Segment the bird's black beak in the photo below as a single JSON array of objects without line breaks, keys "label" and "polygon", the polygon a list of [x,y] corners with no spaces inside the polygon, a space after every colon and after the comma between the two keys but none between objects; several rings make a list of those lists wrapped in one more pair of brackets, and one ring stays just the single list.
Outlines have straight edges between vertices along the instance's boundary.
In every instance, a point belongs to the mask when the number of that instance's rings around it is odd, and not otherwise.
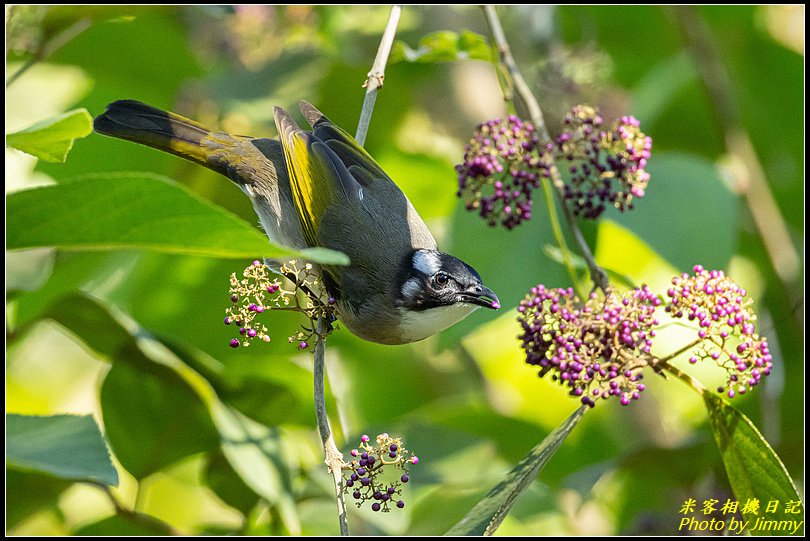
[{"label": "bird's black beak", "polygon": [[492,309],[499,309],[501,306],[497,295],[490,289],[482,285],[474,285],[469,288],[460,294],[460,301],[481,306]]}]

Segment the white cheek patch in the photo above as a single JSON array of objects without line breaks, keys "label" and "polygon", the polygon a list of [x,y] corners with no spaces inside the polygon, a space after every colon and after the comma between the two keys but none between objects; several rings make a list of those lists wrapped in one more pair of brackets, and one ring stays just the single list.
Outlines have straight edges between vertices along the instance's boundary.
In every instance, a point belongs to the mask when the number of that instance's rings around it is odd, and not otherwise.
[{"label": "white cheek patch", "polygon": [[405,282],[402,287],[402,292],[403,298],[410,300],[414,299],[420,292],[422,288],[419,278],[411,278]]},{"label": "white cheek patch", "polygon": [[414,251],[413,262],[414,268],[424,275],[431,276],[440,270],[441,266],[441,262],[438,256],[435,252],[423,250]]}]

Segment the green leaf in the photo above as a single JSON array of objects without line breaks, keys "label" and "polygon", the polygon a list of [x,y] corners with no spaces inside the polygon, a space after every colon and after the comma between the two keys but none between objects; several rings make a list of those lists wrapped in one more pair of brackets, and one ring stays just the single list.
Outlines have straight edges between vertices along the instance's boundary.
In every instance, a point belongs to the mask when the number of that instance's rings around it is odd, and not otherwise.
[{"label": "green leaf", "polygon": [[[719,168],[713,163],[699,156],[680,153],[657,153],[653,142],[653,155],[647,168],[651,176],[647,195],[642,199],[634,201],[635,207],[632,212],[620,213],[610,212],[609,219],[632,231],[654,251],[678,269],[690,269],[696,262],[708,268],[724,268],[735,251],[738,226],[741,222],[738,216],[740,203],[739,196],[728,188]],[[624,260],[632,262],[633,258],[624,254]],[[601,247],[597,250],[610,250],[611,246]]]},{"label": "green leaf", "polygon": [[520,495],[534,480],[539,472],[553,455],[583,416],[588,406],[581,406],[541,442],[509,473],[505,479],[491,490],[467,515],[444,535],[493,535]]},{"label": "green leaf", "polygon": [[126,515],[121,514],[111,516],[90,524],[83,525],[71,533],[75,536],[102,536],[106,537],[119,536],[153,536],[160,535],[165,536],[176,535],[175,531],[167,524],[149,515],[142,514],[134,515]]},{"label": "green leaf", "polygon": [[246,485],[269,502],[277,507],[282,519],[290,534],[300,535],[301,527],[292,493],[292,481],[282,451],[280,434],[277,429],[259,424],[216,399],[211,404],[211,414],[220,433],[222,451],[231,466]]},{"label": "green leaf", "polygon": [[417,47],[413,49],[403,42],[398,40],[394,44],[390,59],[391,63],[402,61],[425,63],[450,62],[468,60],[479,60],[490,61],[493,57],[493,50],[486,37],[468,30],[464,30],[459,33],[448,31],[438,31],[427,35],[421,38]]},{"label": "green leaf", "polygon": [[63,479],[82,481],[93,481],[113,486],[118,485],[118,475],[111,461],[104,439],[91,415],[83,416],[72,415],[34,416],[7,414],[6,418],[7,440],[7,463],[20,469],[49,474]]},{"label": "green leaf", "polygon": [[802,502],[798,492],[783,463],[754,425],[746,416],[721,398],[710,392],[704,392],[703,396],[717,444],[734,494],[745,520],[751,521],[747,531],[755,535],[784,534],[792,533],[779,530],[756,529],[757,518],[761,516],[764,509],[759,509],[760,513],[743,513],[743,504],[754,499],[758,499],[763,508],[771,501],[780,501],[779,514],[774,513],[766,515],[767,520],[782,520],[803,519],[803,505],[797,504],[801,510],[800,514],[782,513],[787,502]]},{"label": "green leaf", "polygon": [[211,456],[204,473],[207,486],[223,501],[230,506],[240,511],[247,516],[259,501],[260,497],[255,491],[248,487],[239,475],[232,467],[222,452],[216,452]]},{"label": "green leaf", "polygon": [[172,369],[160,363],[171,354],[150,344],[147,332],[132,321],[102,305],[99,300],[80,294],[66,297],[52,307],[47,315],[64,327],[97,353],[113,362],[101,388],[101,405],[108,439],[116,457],[131,474],[140,479],[191,454],[215,449],[218,443],[218,436],[205,405],[193,386],[187,382]]},{"label": "green leaf", "polygon": [[50,246],[72,250],[104,250],[135,249],[223,258],[281,257],[299,254],[315,262],[334,264],[348,264],[348,259],[344,254],[320,248],[297,252],[291,249],[272,245],[259,230],[223,209],[165,178],[145,173],[91,175],[74,182],[11,193],[7,199],[7,249],[16,249]]},{"label": "green leaf", "polygon": [[218,444],[218,436],[205,406],[193,388],[171,369],[152,362],[137,366],[123,362],[115,362],[105,379],[101,391],[101,402],[104,420],[111,446],[121,464],[137,479],[141,479],[179,460],[195,453],[214,450]]},{"label": "green leaf", "polygon": [[6,135],[6,141],[7,145],[44,160],[59,163],[65,162],[67,156],[73,145],[74,140],[85,137],[92,132],[92,118],[85,108],[74,110],[40,122],[22,130]]},{"label": "green leaf", "polygon": [[46,508],[51,509],[56,509],[60,495],[67,489],[72,486],[73,482],[38,473],[17,471],[9,462],[6,471],[6,494],[13,494],[14,498],[7,498],[6,507],[6,531],[11,530],[34,514]]}]

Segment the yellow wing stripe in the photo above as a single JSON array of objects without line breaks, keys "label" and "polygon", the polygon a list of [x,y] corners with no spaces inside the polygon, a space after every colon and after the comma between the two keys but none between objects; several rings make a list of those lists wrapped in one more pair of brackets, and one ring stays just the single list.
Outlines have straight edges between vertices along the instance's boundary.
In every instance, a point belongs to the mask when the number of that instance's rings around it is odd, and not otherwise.
[{"label": "yellow wing stripe", "polygon": [[318,216],[316,215],[315,190],[313,174],[316,174],[311,164],[307,140],[299,134],[292,134],[291,139],[284,147],[287,160],[288,173],[290,178],[294,202],[297,208],[298,216],[303,228],[306,240],[313,246],[317,245],[317,236]]}]

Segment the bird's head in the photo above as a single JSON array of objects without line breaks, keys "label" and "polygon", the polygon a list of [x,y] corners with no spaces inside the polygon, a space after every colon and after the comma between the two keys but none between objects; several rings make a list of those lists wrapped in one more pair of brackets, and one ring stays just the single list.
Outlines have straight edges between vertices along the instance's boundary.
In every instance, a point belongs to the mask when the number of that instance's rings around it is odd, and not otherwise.
[{"label": "bird's head", "polygon": [[490,289],[483,285],[480,275],[470,266],[457,258],[448,254],[434,250],[416,249],[406,263],[402,277],[397,305],[401,315],[400,330],[407,341],[419,340],[445,329],[459,321],[480,307],[495,309],[500,308],[500,302],[496,294]]}]

